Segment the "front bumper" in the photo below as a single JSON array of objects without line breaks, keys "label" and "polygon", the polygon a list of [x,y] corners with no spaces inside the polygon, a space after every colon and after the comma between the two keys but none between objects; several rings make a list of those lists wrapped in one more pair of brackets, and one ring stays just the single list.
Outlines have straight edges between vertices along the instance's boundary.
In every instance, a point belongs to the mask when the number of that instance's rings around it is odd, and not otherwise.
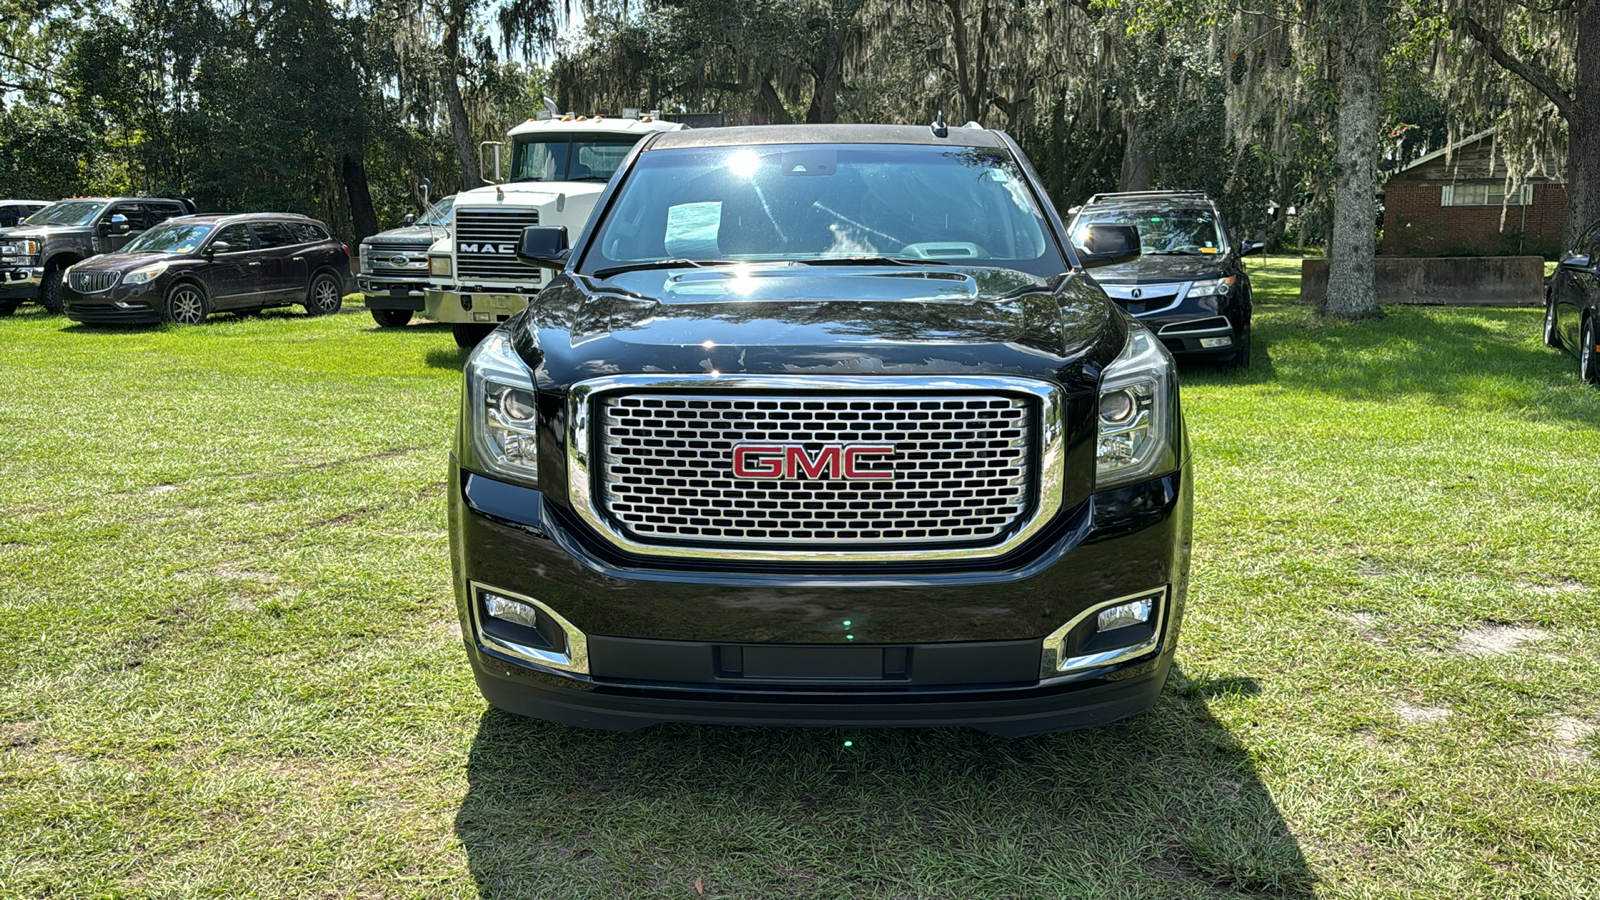
[{"label": "front bumper", "polygon": [[1229,356],[1236,353],[1241,330],[1230,317],[1219,315],[1198,316],[1192,315],[1140,318],[1151,329],[1174,356],[1194,358]]},{"label": "front bumper", "polygon": [[120,284],[106,291],[82,293],[65,283],[61,286],[64,312],[68,319],[79,323],[102,325],[142,325],[159,324],[161,320],[159,305],[160,291],[147,284],[131,286]]},{"label": "front bumper", "polygon": [[443,323],[493,325],[506,321],[513,315],[527,307],[535,293],[462,287],[445,289],[430,288],[424,291],[424,313],[427,318]]},{"label": "front bumper", "polygon": [[[468,656],[481,691],[492,704],[511,712],[585,727],[630,730],[668,721],[760,725],[970,726],[1007,736],[1107,724],[1153,705],[1167,677],[1181,623],[1189,569],[1191,489],[1188,469],[1143,484],[1097,494],[1008,557],[961,566],[782,571],[774,566],[690,568],[621,556],[540,492],[461,471],[452,460],[450,526],[458,606]],[[1167,598],[1153,648],[1134,659],[1042,678],[1043,638],[1067,621],[1110,600],[1165,585]],[[486,643],[477,604],[485,587],[535,598],[587,637],[586,672],[563,671],[510,656]]]},{"label": "front bumper", "polygon": [[44,273],[43,267],[0,267],[0,300],[28,300],[36,298]]},{"label": "front bumper", "polygon": [[416,312],[422,312],[425,306],[424,293],[427,283],[425,279],[410,279],[361,274],[356,279],[359,292],[363,295],[365,305],[370,309],[383,310],[406,310]]}]

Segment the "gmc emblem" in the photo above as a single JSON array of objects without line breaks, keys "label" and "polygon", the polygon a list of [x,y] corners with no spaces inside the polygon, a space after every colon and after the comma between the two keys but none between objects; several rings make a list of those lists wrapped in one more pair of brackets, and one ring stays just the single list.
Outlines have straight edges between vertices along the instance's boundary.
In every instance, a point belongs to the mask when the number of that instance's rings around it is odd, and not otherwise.
[{"label": "gmc emblem", "polygon": [[863,444],[825,444],[813,455],[799,444],[741,444],[734,447],[733,458],[734,477],[744,479],[795,479],[799,478],[860,480],[893,478],[891,470],[863,468],[868,457],[892,455],[896,449],[891,445]]},{"label": "gmc emblem", "polygon": [[511,254],[515,252],[515,243],[459,243],[457,252],[468,253],[488,253]]}]

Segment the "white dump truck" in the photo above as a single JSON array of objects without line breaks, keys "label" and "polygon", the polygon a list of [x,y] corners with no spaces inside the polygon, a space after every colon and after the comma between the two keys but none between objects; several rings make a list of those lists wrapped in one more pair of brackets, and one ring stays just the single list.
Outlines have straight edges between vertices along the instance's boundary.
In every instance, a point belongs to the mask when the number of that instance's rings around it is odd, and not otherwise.
[{"label": "white dump truck", "polygon": [[549,279],[551,273],[519,263],[515,252],[522,230],[529,225],[565,225],[574,238],[587,221],[600,193],[633,146],[650,133],[681,130],[686,126],[649,115],[627,117],[542,114],[510,130],[510,171],[501,177],[501,143],[484,144],[482,150],[492,149],[494,179],[488,185],[460,193],[455,200],[453,233],[432,245],[428,255],[429,282],[425,294],[425,316],[436,321],[450,323],[460,346],[472,347],[504,320],[524,308]]}]

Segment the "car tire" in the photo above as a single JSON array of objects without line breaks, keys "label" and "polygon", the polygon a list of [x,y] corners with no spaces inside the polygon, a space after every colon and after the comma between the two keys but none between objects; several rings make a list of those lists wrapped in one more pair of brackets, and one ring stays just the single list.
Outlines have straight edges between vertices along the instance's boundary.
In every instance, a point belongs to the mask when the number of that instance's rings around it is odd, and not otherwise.
[{"label": "car tire", "polygon": [[63,269],[55,268],[45,272],[40,283],[38,298],[40,304],[52,315],[58,315],[64,313],[64,308],[62,296]]},{"label": "car tire", "polygon": [[1243,329],[1235,338],[1236,349],[1232,355],[1225,360],[1224,367],[1231,369],[1239,369],[1248,368],[1251,361],[1252,347],[1251,326],[1248,320]]},{"label": "car tire", "polygon": [[1556,329],[1556,308],[1553,298],[1547,297],[1543,339],[1545,346],[1551,348],[1559,348],[1561,344]]},{"label": "car tire", "polygon": [[304,306],[310,316],[323,316],[337,313],[342,307],[342,289],[337,278],[325,272],[314,277],[309,286]]},{"label": "car tire", "polygon": [[209,301],[204,290],[198,285],[192,282],[184,281],[175,284],[169,288],[163,298],[160,311],[162,321],[169,324],[192,326],[203,324],[210,312]]},{"label": "car tire", "polygon": [[1600,336],[1597,332],[1596,317],[1591,316],[1586,319],[1582,331],[1582,346],[1579,353],[1580,380],[1589,385],[1600,385],[1600,353],[1596,349],[1596,343]]},{"label": "car tire", "polygon": [[457,324],[452,327],[454,337],[458,346],[464,349],[471,349],[475,347],[495,329],[494,325]]},{"label": "car tire", "polygon": [[409,323],[414,316],[414,312],[410,310],[387,310],[373,309],[370,313],[378,326],[384,328],[396,328],[403,327]]}]

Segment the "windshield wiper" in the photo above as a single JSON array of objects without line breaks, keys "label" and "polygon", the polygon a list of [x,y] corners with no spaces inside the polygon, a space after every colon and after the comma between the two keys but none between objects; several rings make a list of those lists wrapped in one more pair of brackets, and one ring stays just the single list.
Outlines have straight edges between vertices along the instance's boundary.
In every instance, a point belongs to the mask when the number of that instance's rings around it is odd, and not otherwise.
[{"label": "windshield wiper", "polygon": [[675,268],[693,268],[713,266],[733,265],[737,262],[730,260],[709,260],[667,259],[614,266],[596,270],[591,277],[604,279],[614,275],[628,272]]},{"label": "windshield wiper", "polygon": [[830,257],[826,258],[785,260],[783,262],[799,265],[816,266],[858,266],[885,265],[918,267],[927,265],[944,266],[952,265],[950,261],[934,259],[916,259],[874,256],[856,256],[854,257]]}]

